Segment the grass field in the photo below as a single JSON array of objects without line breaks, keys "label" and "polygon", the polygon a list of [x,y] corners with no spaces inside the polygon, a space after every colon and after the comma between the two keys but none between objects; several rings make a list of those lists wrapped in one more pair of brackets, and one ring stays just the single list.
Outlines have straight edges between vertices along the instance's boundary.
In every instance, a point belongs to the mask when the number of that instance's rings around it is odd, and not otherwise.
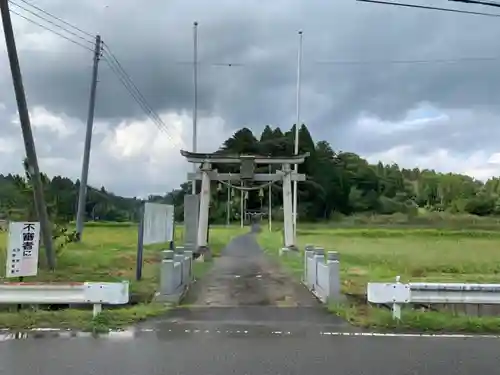
[{"label": "grass field", "polygon": [[[404,229],[333,229],[322,226],[308,225],[298,231],[298,243],[302,250],[307,243],[340,252],[342,288],[345,294],[365,295],[367,281],[393,281],[398,274],[403,282],[413,281],[500,283],[500,232],[479,230]],[[500,318],[454,316],[449,314],[430,312],[417,312],[406,310],[399,328],[426,330],[437,330],[500,331]],[[338,306],[330,306],[332,310],[346,317],[354,323],[367,326],[386,328],[396,328],[388,311],[357,304]],[[281,244],[282,233],[263,231],[259,237],[260,244],[272,255],[276,256]],[[303,256],[281,258],[281,260],[297,279],[302,276]]]},{"label": "grass field", "polygon": [[[93,224],[86,228],[82,243],[68,245],[58,256],[56,272],[50,272],[41,268],[37,277],[27,277],[24,281],[130,281],[131,301],[136,302],[134,306],[105,310],[98,318],[93,321],[91,311],[72,309],[57,311],[31,311],[28,306],[20,312],[0,311],[0,328],[55,327],[94,329],[110,327],[114,328],[130,324],[165,311],[167,307],[161,304],[151,303],[159,281],[159,263],[161,259],[160,250],[167,248],[165,244],[155,245],[146,247],[144,253],[143,280],[135,282],[137,235],[137,225],[105,225],[101,226]],[[230,239],[242,230],[238,227],[212,227],[210,237],[210,244],[215,256]],[[5,255],[6,237],[5,233],[0,233],[0,281],[5,281]],[[194,272],[201,275],[206,269],[208,264],[196,263]],[[176,230],[176,241],[181,242],[183,229],[179,226]],[[44,258],[42,252],[39,259]]]}]

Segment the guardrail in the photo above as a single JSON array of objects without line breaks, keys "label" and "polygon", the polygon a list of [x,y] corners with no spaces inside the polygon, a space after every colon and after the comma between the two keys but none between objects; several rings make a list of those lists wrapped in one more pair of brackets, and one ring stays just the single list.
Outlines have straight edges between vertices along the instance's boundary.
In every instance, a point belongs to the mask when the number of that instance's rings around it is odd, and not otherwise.
[{"label": "guardrail", "polygon": [[339,300],[341,296],[340,269],[339,257],[337,252],[329,251],[326,258],[324,249],[315,247],[308,245],[305,250],[304,257],[304,268],[303,283],[321,302],[326,303]]},{"label": "guardrail", "polygon": [[193,280],[193,252],[186,250],[182,247],[177,247],[175,251],[171,250],[166,250],[162,251],[163,258],[161,266],[160,279],[160,290],[156,296],[157,301],[178,303],[187,291]]},{"label": "guardrail", "polygon": [[0,283],[0,304],[33,304],[37,305],[48,304],[89,304],[93,305],[93,314],[95,318],[102,310],[102,304],[116,305],[127,304],[129,301],[129,283],[125,281],[120,283],[104,282],[60,283],[38,283],[36,282]]},{"label": "guardrail", "polygon": [[378,304],[392,304],[392,313],[394,319],[401,319],[401,305],[407,304],[500,304],[500,284],[478,284],[456,283],[400,283],[400,277],[398,276],[395,283],[368,283],[367,288],[367,296],[368,302]]}]

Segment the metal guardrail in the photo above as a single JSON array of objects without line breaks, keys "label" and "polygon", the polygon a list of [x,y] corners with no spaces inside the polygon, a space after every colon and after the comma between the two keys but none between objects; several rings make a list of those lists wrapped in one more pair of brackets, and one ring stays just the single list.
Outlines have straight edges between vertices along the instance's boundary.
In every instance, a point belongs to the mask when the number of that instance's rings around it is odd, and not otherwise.
[{"label": "metal guardrail", "polygon": [[31,283],[27,282],[0,283],[0,304],[89,304],[93,305],[93,314],[95,318],[102,310],[102,304],[117,305],[127,304],[129,301],[129,285],[128,281],[118,283],[108,282],[57,283],[39,283],[35,282]]},{"label": "metal guardrail", "polygon": [[400,277],[398,276],[395,283],[368,283],[367,288],[367,296],[368,302],[378,304],[392,304],[393,319],[401,319],[401,305],[406,304],[500,304],[500,284],[478,284],[456,283],[400,283]]}]

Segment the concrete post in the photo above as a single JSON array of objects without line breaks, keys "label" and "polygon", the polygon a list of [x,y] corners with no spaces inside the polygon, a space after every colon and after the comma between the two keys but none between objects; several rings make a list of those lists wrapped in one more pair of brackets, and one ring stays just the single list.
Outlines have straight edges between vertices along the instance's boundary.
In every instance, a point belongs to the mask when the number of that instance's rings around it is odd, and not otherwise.
[{"label": "concrete post", "polygon": [[160,292],[161,296],[168,296],[174,294],[174,284],[175,286],[174,279],[174,259],[164,259],[161,264],[160,279]]},{"label": "concrete post", "polygon": [[328,300],[333,302],[337,302],[341,300],[341,289],[340,266],[339,257],[338,252],[329,251],[327,255],[327,262],[329,273],[329,281]]},{"label": "concrete post", "polygon": [[185,250],[184,253],[185,257],[188,258],[189,258],[189,268],[188,272],[189,276],[189,283],[191,283],[192,282],[194,278],[193,269],[193,252],[188,250]]},{"label": "concrete post", "polygon": [[180,263],[180,282],[182,287],[185,283],[185,277],[184,272],[185,274],[184,265],[184,259],[185,255],[183,254],[174,254],[174,263]]},{"label": "concrete post", "polygon": [[324,259],[325,252],[324,248],[320,247],[314,247],[314,253],[315,255],[319,255],[323,256]]},{"label": "concrete post", "polygon": [[308,258],[312,252],[308,251],[307,246],[304,252],[304,272],[302,278],[303,276],[303,283],[307,285],[308,277]]},{"label": "concrete post", "polygon": [[174,251],[172,250],[163,250],[162,253],[162,259],[165,260],[172,260],[174,257]]},{"label": "concrete post", "polygon": [[196,251],[198,247],[197,239],[198,235],[198,231],[199,207],[200,200],[198,195],[184,195],[184,244],[186,248],[191,250]]},{"label": "concrete post", "polygon": [[283,170],[284,174],[283,179],[283,202],[284,224],[284,245],[289,248],[294,247],[295,243],[293,227],[292,197],[291,176],[291,171],[290,164],[283,164]]}]

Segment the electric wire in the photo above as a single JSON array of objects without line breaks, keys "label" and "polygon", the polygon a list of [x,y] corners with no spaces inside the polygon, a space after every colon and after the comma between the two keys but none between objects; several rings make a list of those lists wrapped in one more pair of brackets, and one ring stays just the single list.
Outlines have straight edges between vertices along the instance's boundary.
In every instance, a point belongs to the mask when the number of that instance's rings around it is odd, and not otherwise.
[{"label": "electric wire", "polygon": [[405,3],[397,3],[388,1],[378,0],[355,0],[361,2],[374,3],[376,4],[389,5],[412,8],[422,9],[429,10],[434,10],[448,12],[457,13],[461,13],[473,15],[478,15],[490,17],[500,17],[500,14],[487,13],[462,10],[457,9],[437,7]]},{"label": "electric wire", "polygon": [[[43,20],[60,29],[65,31],[67,33],[91,45],[94,45],[94,40],[89,40],[88,38],[81,36],[74,32],[69,30],[46,18],[29,9],[18,4],[11,0],[9,0],[10,3],[15,6]],[[93,39],[95,39],[95,36],[93,36]]]},{"label": "electric wire", "polygon": [[23,15],[11,9],[10,8],[10,12],[15,15],[24,19],[27,21],[36,25],[70,42],[92,52],[94,50],[90,48],[85,45],[66,36],[54,30],[50,29],[50,28],[35,21],[30,18]]},{"label": "electric wire", "polygon": [[[83,34],[84,34],[92,38],[96,38],[94,37],[96,36],[68,22],[37,6],[25,0],[16,0],[22,2],[43,13],[51,17],[68,26],[69,26]],[[12,0],[8,0],[12,3],[13,3]]]}]

